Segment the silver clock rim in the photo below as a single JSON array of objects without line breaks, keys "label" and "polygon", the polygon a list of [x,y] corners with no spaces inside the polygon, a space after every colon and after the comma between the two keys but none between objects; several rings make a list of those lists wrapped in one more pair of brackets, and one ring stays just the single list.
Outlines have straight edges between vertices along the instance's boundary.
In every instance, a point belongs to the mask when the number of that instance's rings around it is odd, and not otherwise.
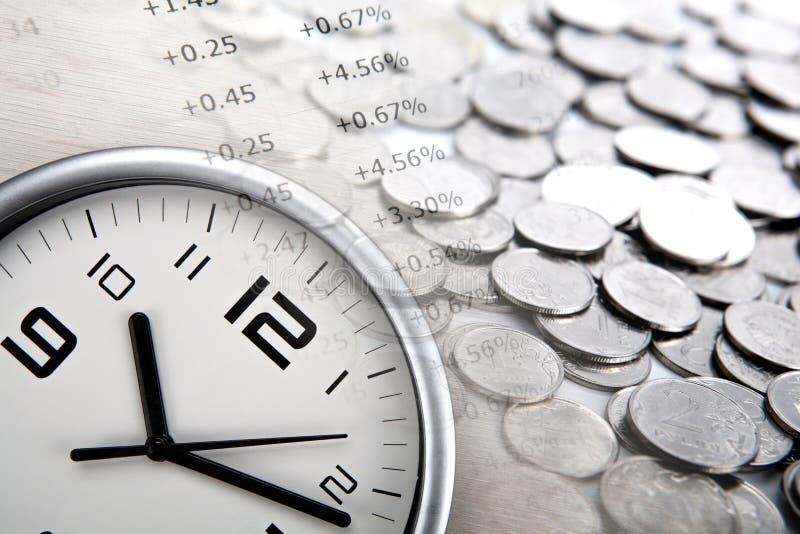
[{"label": "silver clock rim", "polygon": [[[455,440],[452,405],[439,351],[427,324],[404,320],[403,311],[419,310],[402,279],[385,256],[366,234],[332,205],[296,182],[258,165],[239,160],[207,162],[204,152],[192,149],[163,147],[125,147],[90,152],[54,161],[28,171],[0,184],[0,229],[18,225],[49,208],[73,198],[104,189],[147,182],[181,183],[247,195],[257,203],[266,189],[288,181],[292,184],[292,201],[263,205],[308,227],[350,263],[368,285],[386,312],[404,348],[416,390],[422,427],[421,466],[418,494],[409,523],[415,533],[444,533],[448,521],[455,477]],[[376,266],[380,273],[381,288],[374,277]],[[387,287],[398,291],[385,291]]]}]

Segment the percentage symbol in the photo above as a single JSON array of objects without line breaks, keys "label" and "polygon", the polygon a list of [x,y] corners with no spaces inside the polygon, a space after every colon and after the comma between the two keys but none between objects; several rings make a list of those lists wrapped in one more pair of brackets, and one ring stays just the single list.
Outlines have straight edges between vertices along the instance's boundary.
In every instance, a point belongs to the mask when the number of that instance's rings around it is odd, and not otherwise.
[{"label": "percentage symbol", "polygon": [[396,71],[401,67],[407,67],[409,63],[408,58],[400,55],[399,51],[397,51],[393,54],[387,52],[384,56],[385,61],[390,64]]},{"label": "percentage symbol", "polygon": [[417,111],[421,114],[425,113],[428,110],[424,103],[418,101],[416,97],[412,101],[407,99],[401,102],[402,108],[407,111],[410,111],[412,116],[416,115]]}]

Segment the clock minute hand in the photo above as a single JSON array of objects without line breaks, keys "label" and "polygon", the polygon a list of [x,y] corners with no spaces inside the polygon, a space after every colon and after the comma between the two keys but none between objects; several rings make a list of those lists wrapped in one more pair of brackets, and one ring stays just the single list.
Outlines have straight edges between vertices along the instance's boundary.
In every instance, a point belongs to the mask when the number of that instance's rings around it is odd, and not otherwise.
[{"label": "clock minute hand", "polygon": [[352,519],[348,513],[337,509],[239,471],[192,453],[184,453],[168,458],[168,461],[273,501],[340,527],[346,527],[350,525]]},{"label": "clock minute hand", "polygon": [[156,359],[152,333],[149,319],[144,313],[138,312],[132,315],[128,321],[131,340],[147,434],[148,439],[156,437],[168,437],[168,430]]},{"label": "clock minute hand", "polygon": [[[226,440],[175,443],[165,444],[165,455],[172,455],[199,451],[283,444],[342,439],[348,438],[348,434],[328,434],[324,435],[291,436],[287,437]],[[132,445],[130,446],[119,446],[84,448],[73,449],[70,454],[70,458],[77,462],[121,458],[148,455],[148,445]]]}]

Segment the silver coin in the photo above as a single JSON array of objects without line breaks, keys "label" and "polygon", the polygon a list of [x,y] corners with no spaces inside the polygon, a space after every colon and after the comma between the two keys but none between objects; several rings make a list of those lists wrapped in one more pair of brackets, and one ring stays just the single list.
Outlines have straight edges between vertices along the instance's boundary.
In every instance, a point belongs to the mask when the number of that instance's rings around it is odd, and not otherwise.
[{"label": "silver coin", "polygon": [[558,122],[569,107],[569,101],[550,81],[556,76],[560,76],[559,66],[551,61],[541,60],[532,57],[507,60],[479,73],[473,89],[472,102],[480,114],[497,125],[528,133],[538,133],[550,131]]},{"label": "silver coin", "polygon": [[753,485],[739,479],[734,479],[730,484],[728,480],[722,481],[725,492],[734,504],[741,522],[741,532],[749,534],[783,534],[786,530],[786,526],[780,512],[770,499]]},{"label": "silver coin", "polygon": [[726,339],[724,335],[720,335],[716,342],[714,356],[715,362],[722,373],[730,379],[737,381],[763,394],[766,393],[768,384],[780,371],[770,366],[752,360],[742,353]]},{"label": "silver coin", "polygon": [[493,210],[488,210],[468,218],[444,220],[428,217],[422,217],[414,220],[412,224],[416,232],[441,246],[449,257],[474,257],[482,254],[498,252],[505,249],[514,236],[514,228],[507,218]]},{"label": "silver coin", "polygon": [[[417,296],[428,295],[443,284],[448,274],[448,261],[443,250],[439,246],[425,238],[402,232],[390,232],[371,237],[387,257],[398,269],[412,295]],[[389,291],[400,293],[401,288],[385,288]]]},{"label": "silver coin", "polygon": [[449,273],[443,287],[460,302],[450,302],[449,306],[453,309],[454,313],[458,313],[464,309],[477,308],[500,313],[513,313],[520,309],[503,297],[496,291],[491,275],[491,262],[481,261],[475,261],[468,263],[450,262]]},{"label": "silver coin", "polygon": [[414,95],[427,106],[427,111],[423,113],[410,112],[401,112],[401,118],[404,123],[421,128],[440,129],[452,128],[460,124],[469,117],[471,110],[471,105],[463,89],[451,83],[443,83],[431,85],[420,83],[411,83],[408,89],[409,93]]},{"label": "silver coin", "polygon": [[787,141],[794,143],[800,143],[800,111],[789,110],[760,104],[754,100],[750,100],[747,110],[748,116],[753,122],[771,134]]},{"label": "silver coin", "polygon": [[630,324],[613,314],[596,298],[587,309],[580,313],[568,317],[533,316],[534,322],[547,340],[563,349],[570,354],[592,361],[604,363],[620,363],[635,360],[646,350],[651,340],[651,332],[647,329]]},{"label": "silver coin", "polygon": [[647,444],[665,458],[678,464],[711,473],[723,473],[735,471],[754,459],[758,451],[758,431],[753,421],[734,401],[710,388],[699,384],[677,379],[658,379],[640,386],[630,399],[628,421],[633,431]]},{"label": "silver coin", "polygon": [[630,16],[630,12],[623,3],[616,0],[597,0],[588,4],[580,0],[551,0],[549,3],[551,11],[555,16],[571,25],[599,33],[616,33],[624,27]]},{"label": "silver coin", "polygon": [[732,96],[716,95],[712,99],[709,105],[700,117],[690,125],[694,129],[708,135],[724,139],[733,139],[742,137],[748,134],[750,130],[750,126],[740,100]]},{"label": "silver coin", "polygon": [[615,231],[611,242],[600,254],[579,258],[580,263],[588,269],[595,279],[600,280],[605,270],[615,265],[629,261],[647,261],[643,248],[635,239],[619,231]]},{"label": "silver coin", "polygon": [[642,233],[651,245],[671,257],[685,263],[699,266],[712,264],[726,257],[731,248],[729,222],[728,215],[733,209],[715,200],[686,190],[669,189],[661,191],[658,195],[651,195],[643,204],[639,213],[639,220]]},{"label": "silver coin", "polygon": [[453,159],[446,159],[424,168],[384,175],[381,183],[384,194],[391,200],[414,212],[415,216],[419,217],[418,212],[431,213],[438,217],[468,217],[480,211],[497,196],[497,186],[495,178],[485,171],[471,164]]},{"label": "silver coin", "polygon": [[615,137],[615,145],[623,157],[638,165],[663,171],[699,175],[704,175],[718,165],[720,159],[719,155],[712,145],[700,138],[673,129],[648,126],[631,126],[620,130]]},{"label": "silver coin", "polygon": [[782,168],[781,155],[774,145],[758,137],[753,136],[749,136],[744,138],[733,140],[723,140],[717,141],[714,145],[720,157],[721,163],[730,164],[756,165],[767,168]]},{"label": "silver coin", "polygon": [[651,357],[646,352],[634,360],[628,362],[612,364],[606,364],[591,362],[572,356],[562,351],[558,353],[562,360],[566,377],[573,381],[589,388],[601,391],[614,391],[639,384],[647,380],[652,368]]},{"label": "silver coin", "polygon": [[798,252],[798,237],[796,232],[792,231],[786,232],[761,231],[757,233],[757,238],[750,262],[750,266],[764,274],[768,277],[784,283],[791,284],[800,283],[800,252]]},{"label": "silver coin", "polygon": [[500,396],[512,402],[528,403],[541,401],[552,396],[563,380],[563,367],[560,360],[554,351],[540,339],[510,328],[495,326],[486,326],[466,331],[453,345],[453,359],[459,372],[468,380],[486,392]]},{"label": "silver coin", "polygon": [[800,412],[798,408],[800,404],[800,371],[791,371],[780,374],[769,383],[766,394],[767,402],[767,408],[772,417],[786,432],[795,437],[800,437]]},{"label": "silver coin", "polygon": [[591,85],[584,94],[582,105],[585,112],[594,120],[611,127],[618,128],[636,125],[650,125],[655,126],[661,123],[660,119],[641,110],[629,101],[623,85],[618,82],[600,82]]},{"label": "silver coin", "polygon": [[678,333],[692,329],[700,321],[702,308],[699,298],[678,277],[659,267],[645,262],[631,261],[614,266],[604,272],[602,280],[603,289],[615,308],[656,330]]},{"label": "silver coin", "polygon": [[616,460],[619,451],[615,434],[606,421],[585,406],[565,399],[553,398],[540,403],[524,405],[515,405],[509,408],[504,417],[504,429],[508,440],[514,450],[523,459],[548,471],[577,478],[588,478],[603,472]]},{"label": "silver coin", "polygon": [[683,53],[681,59],[681,67],[692,77],[712,87],[737,93],[744,92],[745,86],[742,76],[742,61],[740,57],[724,47],[715,44],[708,46],[687,48]]},{"label": "silver coin", "polygon": [[576,67],[592,75],[604,78],[621,80],[626,78],[643,68],[648,58],[647,49],[641,42],[625,34],[602,35],[581,31],[568,26],[562,26],[555,34],[555,44],[559,54]]},{"label": "silver coin", "polygon": [[777,426],[767,415],[764,396],[749,388],[721,378],[696,377],[688,379],[713,389],[732,400],[747,414],[756,426],[759,436],[759,448],[756,457],[748,464],[747,468],[758,469],[763,468],[776,464],[788,455],[793,446],[793,439]]},{"label": "silver coin", "polygon": [[675,70],[669,69],[652,69],[630,79],[625,86],[629,96],[636,104],[648,111],[667,118],[682,122],[690,122],[698,119],[711,102],[711,96],[708,90],[701,84]]},{"label": "silver coin", "polygon": [[635,9],[627,22],[627,30],[640,38],[659,43],[672,43],[682,40],[687,32],[687,19],[676,6],[655,4],[651,6]]},{"label": "silver coin", "polygon": [[557,167],[545,176],[542,185],[542,195],[547,201],[571,204],[585,207],[601,215],[613,226],[618,226],[630,220],[639,210],[643,202],[655,190],[652,178],[644,172],[626,166],[578,165],[565,165]]},{"label": "silver coin", "polygon": [[660,191],[674,190],[685,191],[689,192],[697,196],[718,202],[728,208],[735,208],[735,204],[732,198],[725,190],[718,186],[712,184],[706,179],[691,175],[674,173],[670,173],[660,175],[654,180]]},{"label": "silver coin", "polygon": [[747,53],[781,56],[789,58],[797,55],[800,50],[800,36],[791,28],[767,19],[741,13],[725,18],[720,25],[720,36],[723,41],[734,49]]},{"label": "silver coin", "polygon": [[587,122],[576,113],[570,112],[559,125],[554,135],[553,144],[556,153],[560,161],[570,164],[601,165],[613,165],[618,163],[614,143],[614,131],[608,128]]},{"label": "silver coin", "polygon": [[745,79],[752,88],[768,96],[788,108],[800,109],[800,67],[789,62],[766,57],[750,57],[745,64]]},{"label": "silver coin", "polygon": [[713,377],[718,376],[712,363],[716,339],[722,330],[723,316],[721,312],[708,308],[704,308],[702,317],[696,327],[686,335],[679,337],[670,337],[654,340],[653,347],[653,354],[675,373],[685,377],[694,376]]},{"label": "silver coin", "polygon": [[740,521],[735,507],[722,488],[709,476],[673,471],[647,456],[635,456],[618,462],[605,472],[601,480],[600,497],[604,507],[613,520],[623,532],[634,533],[648,532],[654,534],[740,533]]},{"label": "silver coin", "polygon": [[705,302],[710,305],[725,306],[730,304],[758,299],[763,295],[766,289],[766,280],[764,275],[749,267],[744,266],[735,268],[721,269],[701,270],[694,272],[682,272],[678,274],[687,284]]},{"label": "silver coin", "polygon": [[460,153],[468,160],[484,165],[497,174],[519,178],[530,178],[544,174],[555,164],[555,155],[548,139],[542,136],[504,132],[490,126],[481,120],[474,117],[457,129],[455,135],[455,144]]},{"label": "silver coin", "polygon": [[701,19],[706,20],[711,22],[715,22],[735,13],[738,8],[738,2],[735,0],[682,0],[682,6],[687,12]]},{"label": "silver coin", "polygon": [[797,488],[798,472],[800,469],[800,459],[792,464],[784,473],[781,480],[781,487],[784,496],[789,504],[790,508],[796,516],[800,516],[800,493]]},{"label": "silver coin", "polygon": [[745,353],[774,365],[792,369],[800,369],[800,318],[789,310],[779,305],[763,301],[752,301],[733,304],[726,309],[724,321],[726,333],[730,341]]},{"label": "silver coin", "polygon": [[791,176],[779,169],[770,169],[752,165],[748,166],[737,164],[724,164],[717,167],[711,174],[710,179],[712,183],[728,191],[738,205],[746,211],[779,219],[792,219],[800,217],[800,189]]},{"label": "silver coin", "polygon": [[494,28],[500,39],[511,47],[544,55],[552,54],[553,46],[548,36],[541,31],[534,22],[530,14],[529,6],[522,2],[518,2],[502,8],[496,12],[494,20]]},{"label": "silver coin", "polygon": [[615,392],[609,399],[606,406],[606,418],[614,431],[620,443],[630,452],[634,454],[644,454],[646,451],[646,447],[630,429],[627,422],[628,406],[629,400],[631,396],[636,390],[638,386],[630,386]]},{"label": "silver coin", "polygon": [[613,229],[603,217],[596,213],[580,206],[555,202],[541,201],[517,213],[514,218],[514,226],[519,233],[536,247],[549,252],[576,255],[594,254],[602,250],[613,238]]},{"label": "silver coin", "polygon": [[519,249],[502,253],[493,261],[491,271],[498,292],[516,305],[536,312],[551,315],[569,315],[586,309],[595,297],[596,286],[590,274],[576,262],[561,260],[549,257],[533,249]]}]

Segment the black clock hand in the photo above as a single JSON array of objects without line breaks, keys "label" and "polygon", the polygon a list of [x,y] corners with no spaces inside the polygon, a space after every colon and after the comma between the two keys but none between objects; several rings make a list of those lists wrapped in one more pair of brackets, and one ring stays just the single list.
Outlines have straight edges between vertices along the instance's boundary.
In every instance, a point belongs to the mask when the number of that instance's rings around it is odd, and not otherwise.
[{"label": "black clock hand", "polygon": [[148,439],[156,437],[168,437],[168,431],[165,412],[161,390],[150,323],[148,317],[142,312],[132,314],[129,320],[129,327],[144,416]]},{"label": "black clock hand", "polygon": [[347,527],[351,522],[351,516],[347,513],[270,483],[192,453],[185,453],[168,458],[168,461],[255,494],[289,507],[340,527]]},{"label": "black clock hand", "polygon": [[[348,434],[329,434],[327,435],[319,435],[297,436],[270,438],[190,442],[167,444],[166,449],[166,455],[173,455],[191,452],[279,444],[295,443],[341,439],[347,438]],[[70,454],[70,458],[75,462],[120,458],[136,456],[143,456],[148,454],[148,445],[133,445],[131,446],[119,446],[84,448],[73,449]]]}]

